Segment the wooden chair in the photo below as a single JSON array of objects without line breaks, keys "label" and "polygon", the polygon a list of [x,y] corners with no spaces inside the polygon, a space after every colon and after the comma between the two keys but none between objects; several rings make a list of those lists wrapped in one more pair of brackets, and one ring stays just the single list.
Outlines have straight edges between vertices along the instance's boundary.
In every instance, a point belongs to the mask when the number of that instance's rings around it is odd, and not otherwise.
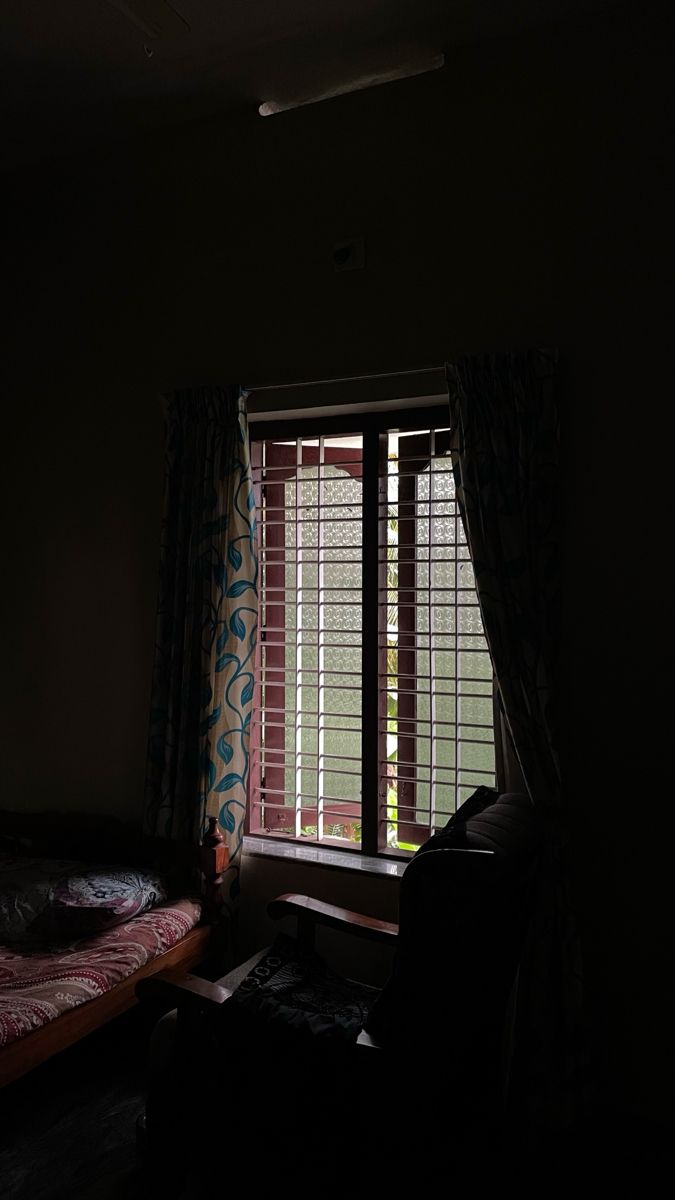
[{"label": "wooden chair", "polygon": [[269,947],[215,983],[169,971],[139,984],[139,995],[177,1007],[157,1025],[153,1050],[154,1067],[147,1108],[147,1135],[157,1161],[165,1161],[170,1147],[186,1145],[185,1110],[198,1111],[201,1131],[205,1112],[212,1111],[212,1146],[218,1145],[220,1111],[226,1113],[229,1088],[237,1086],[237,1139],[266,1148],[268,1154],[289,1140],[300,1141],[303,1159],[319,1167],[329,1141],[350,1134],[359,1146],[369,1145],[371,1167],[386,1143],[411,1146],[454,1130],[482,1129],[501,1115],[508,1063],[507,1015],[528,923],[541,829],[527,797],[479,791],[442,833],[431,838],[407,866],[401,881],[399,925],[392,924],[297,894],[283,894],[267,906],[271,918],[295,917],[301,954],[313,951],[317,928],[324,927],[395,947],[394,972],[383,990],[374,992],[363,1027],[350,1038],[314,1037],[291,1016],[290,1027],[269,1017],[276,1001],[254,1006],[237,1002],[255,980],[256,970],[267,970]]}]

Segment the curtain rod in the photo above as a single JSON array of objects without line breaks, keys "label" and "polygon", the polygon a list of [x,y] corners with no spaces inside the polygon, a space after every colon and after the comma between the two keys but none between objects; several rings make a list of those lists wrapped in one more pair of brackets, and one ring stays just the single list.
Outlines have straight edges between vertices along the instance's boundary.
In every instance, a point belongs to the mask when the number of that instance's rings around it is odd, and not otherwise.
[{"label": "curtain rod", "polygon": [[249,386],[244,385],[244,390],[249,393],[258,393],[272,391],[295,390],[299,388],[334,385],[373,380],[393,379],[430,373],[440,373],[444,371],[444,365],[439,366],[384,373],[374,373],[310,381],[306,380],[294,383],[275,384],[257,386],[253,385]]}]

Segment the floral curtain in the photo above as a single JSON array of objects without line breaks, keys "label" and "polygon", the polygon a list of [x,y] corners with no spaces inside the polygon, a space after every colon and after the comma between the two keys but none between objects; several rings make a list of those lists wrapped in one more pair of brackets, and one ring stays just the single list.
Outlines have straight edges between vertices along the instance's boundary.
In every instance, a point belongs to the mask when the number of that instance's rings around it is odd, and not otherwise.
[{"label": "floral curtain", "polygon": [[520,974],[517,1017],[520,1044],[514,1065],[517,1088],[542,1119],[556,1121],[573,1115],[587,1089],[579,938],[568,889],[566,821],[561,791],[558,724],[558,672],[560,600],[559,475],[559,417],[554,391],[557,356],[554,351],[532,351],[468,356],[446,369],[450,401],[451,451],[456,489],[474,571],[484,627],[494,667],[504,726],[531,800],[544,815],[548,833],[540,867],[531,939]]},{"label": "floral curtain", "polygon": [[160,563],[160,577],[146,791],[145,828],[154,837],[200,842],[209,816],[217,816],[230,849],[230,866],[224,885],[225,908],[231,908],[236,899],[249,774],[249,738],[254,686],[253,663],[256,643],[258,566],[255,543],[256,521],[244,393],[236,387],[185,389],[168,397],[165,490]]}]

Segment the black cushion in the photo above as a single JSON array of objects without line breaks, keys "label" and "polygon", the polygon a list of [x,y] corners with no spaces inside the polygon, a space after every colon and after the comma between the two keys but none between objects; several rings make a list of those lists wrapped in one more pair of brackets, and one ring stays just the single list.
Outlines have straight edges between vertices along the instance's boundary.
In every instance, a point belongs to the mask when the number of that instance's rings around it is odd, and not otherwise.
[{"label": "black cushion", "polygon": [[499,856],[512,858],[514,863],[530,856],[540,841],[541,829],[539,817],[528,796],[520,793],[497,793],[495,789],[480,787],[463,803],[441,831],[429,838],[419,850],[416,856],[435,849],[456,848],[490,851]]},{"label": "black cushion", "polygon": [[[297,939],[281,933],[259,959],[233,993],[230,1003],[225,1006],[228,1021],[249,1019],[282,1037],[291,1036],[325,1040],[354,1041],[365,1024],[370,1008],[379,993],[377,989],[344,978],[331,970],[317,953],[304,948]],[[238,1009],[235,1013],[231,1008],[233,1001]]]}]

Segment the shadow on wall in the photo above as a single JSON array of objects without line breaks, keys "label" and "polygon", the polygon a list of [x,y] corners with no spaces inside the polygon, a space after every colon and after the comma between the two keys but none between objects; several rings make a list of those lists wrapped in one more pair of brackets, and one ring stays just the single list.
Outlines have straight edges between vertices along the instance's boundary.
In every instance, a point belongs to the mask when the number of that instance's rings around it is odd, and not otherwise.
[{"label": "shadow on wall", "polygon": [[[242,863],[238,948],[237,957],[241,962],[270,943],[280,930],[295,934],[295,922],[288,920],[280,922],[271,921],[266,914],[267,903],[284,892],[297,892],[384,920],[397,922],[399,881],[397,877],[368,875],[363,872],[298,863],[294,861],[245,854]],[[385,946],[374,945],[333,930],[319,928],[317,932],[317,949],[334,970],[375,986],[382,986],[388,977],[392,960],[392,951]]]}]

